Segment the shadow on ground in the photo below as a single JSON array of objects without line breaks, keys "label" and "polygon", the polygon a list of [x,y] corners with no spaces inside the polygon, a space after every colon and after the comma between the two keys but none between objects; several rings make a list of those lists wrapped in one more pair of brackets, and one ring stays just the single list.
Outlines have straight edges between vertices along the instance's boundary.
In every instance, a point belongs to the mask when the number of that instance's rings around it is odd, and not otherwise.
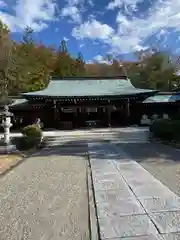
[{"label": "shadow on ground", "polygon": [[[93,143],[93,144],[97,143],[96,147],[92,151],[92,155],[96,156],[96,149],[99,143],[103,143],[104,145],[103,150],[101,146],[98,152],[98,159],[106,160],[107,159],[123,159],[123,155],[121,151],[122,150],[127,154],[134,160],[138,162],[148,162],[152,163],[153,162],[169,164],[176,163],[180,163],[180,151],[174,148],[162,144],[157,142],[139,142],[141,143],[135,142],[129,142],[131,143],[125,142],[117,141],[118,137],[117,135],[116,138],[115,143],[113,143],[114,139],[110,138],[111,139],[103,139],[101,135],[101,137],[94,139],[88,139],[81,137],[63,142],[62,138],[59,144],[57,138],[54,145],[50,146],[47,148],[41,151],[36,155],[43,156],[49,156],[53,155],[70,156],[70,155],[75,156],[82,156],[88,154],[88,143]],[[119,134],[119,139],[123,138]],[[46,141],[50,140],[46,137]]]}]

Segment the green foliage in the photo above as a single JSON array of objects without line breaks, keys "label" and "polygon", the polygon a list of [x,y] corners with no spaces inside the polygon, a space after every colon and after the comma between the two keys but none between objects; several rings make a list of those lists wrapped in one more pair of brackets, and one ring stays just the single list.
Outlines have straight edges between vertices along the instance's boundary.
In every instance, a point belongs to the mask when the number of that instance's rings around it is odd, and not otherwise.
[{"label": "green foliage", "polygon": [[[126,72],[135,87],[144,88],[157,89],[165,91],[180,87],[180,77],[174,75],[175,69],[174,65],[168,63],[168,58],[167,54],[161,53],[156,50],[148,49],[145,51],[138,53],[137,56],[140,62],[135,64],[124,62],[119,59],[115,59],[112,55],[108,55],[103,59],[113,63],[111,64],[106,64],[102,62],[98,62],[89,64],[85,63],[82,53],[78,53],[76,58],[69,53],[66,41],[61,41],[59,48],[49,47],[43,45],[43,44],[35,42],[33,35],[33,29],[26,27],[22,36],[22,42],[11,41],[10,32],[6,25],[0,21],[0,97],[3,98],[2,102],[4,102],[8,95],[15,96],[19,95],[23,92],[36,91],[40,90],[46,87],[48,83],[50,75],[55,76],[67,77],[76,76],[118,76],[126,74]],[[120,62],[123,62],[123,67],[120,66]]]},{"label": "green foliage", "polygon": [[33,29],[31,27],[27,26],[25,29],[23,37],[23,42],[26,44],[33,44],[34,43],[33,36]]},{"label": "green foliage", "polygon": [[173,89],[178,88],[180,81],[180,77],[179,77],[174,74],[176,71],[176,65],[169,62],[169,57],[165,54],[160,52],[156,52],[153,54],[148,54],[144,56],[139,64],[135,64],[131,66],[128,72],[129,76],[132,80],[133,84],[137,87],[143,88],[156,89],[163,91],[170,91]]},{"label": "green foliage", "polygon": [[23,136],[20,138],[16,139],[16,144],[18,149],[22,150],[26,150],[39,146],[41,142],[42,138],[42,130],[37,126],[39,125],[34,124],[33,125],[29,125],[23,128],[21,132],[22,132]]},{"label": "green foliage", "polygon": [[38,125],[34,124],[33,125],[29,125],[23,128],[22,131],[21,131],[24,136],[30,137],[41,138],[42,136],[42,131],[39,127]]},{"label": "green foliage", "polygon": [[157,120],[152,124],[151,129],[150,129],[154,136],[164,140],[172,141],[175,140],[175,141],[180,140],[180,121],[178,120]]}]

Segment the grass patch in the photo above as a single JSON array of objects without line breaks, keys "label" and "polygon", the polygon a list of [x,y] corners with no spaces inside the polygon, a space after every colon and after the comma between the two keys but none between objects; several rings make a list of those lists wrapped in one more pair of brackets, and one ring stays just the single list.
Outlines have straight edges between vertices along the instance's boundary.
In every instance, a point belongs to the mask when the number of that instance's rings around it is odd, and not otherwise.
[{"label": "grass patch", "polygon": [[16,154],[9,154],[7,155],[0,155],[0,174],[2,173],[11,167],[16,164],[20,161],[22,160],[23,156],[24,155]]}]

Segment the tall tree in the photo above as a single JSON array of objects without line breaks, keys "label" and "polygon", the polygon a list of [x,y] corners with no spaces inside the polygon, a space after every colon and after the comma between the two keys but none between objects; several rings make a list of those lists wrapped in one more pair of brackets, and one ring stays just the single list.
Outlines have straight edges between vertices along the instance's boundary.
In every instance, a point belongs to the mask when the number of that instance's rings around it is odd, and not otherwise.
[{"label": "tall tree", "polygon": [[34,32],[32,28],[28,26],[27,25],[24,31],[23,38],[22,36],[23,42],[23,43],[28,44],[33,44],[34,42],[33,38],[33,34]]},{"label": "tall tree", "polygon": [[65,41],[63,40],[60,45],[59,49],[56,56],[56,60],[54,66],[53,75],[58,76],[64,77],[69,76],[76,76],[76,64],[75,59],[72,58],[69,53],[68,50],[67,46]]},{"label": "tall tree", "polygon": [[76,71],[76,76],[85,76],[85,64],[82,53],[80,52],[79,51],[76,61],[76,67],[77,73]]},{"label": "tall tree", "polygon": [[12,63],[12,62],[13,42],[11,40],[9,36],[9,31],[7,26],[0,21],[0,99],[1,103],[7,104],[6,103],[8,100],[8,83],[10,70]]},{"label": "tall tree", "polygon": [[68,53],[68,51],[67,44],[65,40],[62,40],[60,44],[59,51],[59,52],[64,53]]},{"label": "tall tree", "polygon": [[147,55],[140,63],[130,68],[130,76],[132,80],[134,85],[137,87],[146,88],[157,89],[163,91],[170,91],[179,84],[178,78],[175,74],[175,68],[173,64],[168,64],[169,59],[169,55],[168,57],[166,53],[159,52],[156,52],[151,55]]}]

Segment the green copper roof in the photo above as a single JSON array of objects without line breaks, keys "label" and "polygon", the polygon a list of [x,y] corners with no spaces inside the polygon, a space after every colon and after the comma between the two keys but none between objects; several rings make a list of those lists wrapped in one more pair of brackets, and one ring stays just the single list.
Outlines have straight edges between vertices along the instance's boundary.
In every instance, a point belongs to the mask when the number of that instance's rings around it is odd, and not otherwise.
[{"label": "green copper roof", "polygon": [[174,95],[170,94],[160,94],[162,95],[157,95],[150,97],[146,98],[143,103],[164,103],[173,102],[180,101],[180,94],[172,94]]},{"label": "green copper roof", "polygon": [[129,95],[133,95],[141,93],[148,93],[153,92],[155,91],[144,89],[136,89],[131,83],[129,79],[94,79],[86,78],[82,79],[73,78],[66,80],[61,79],[51,80],[48,86],[44,90],[32,92],[24,93],[23,96],[26,97],[34,97],[69,97],[84,97],[91,96],[89,97],[98,96],[108,96]]}]

